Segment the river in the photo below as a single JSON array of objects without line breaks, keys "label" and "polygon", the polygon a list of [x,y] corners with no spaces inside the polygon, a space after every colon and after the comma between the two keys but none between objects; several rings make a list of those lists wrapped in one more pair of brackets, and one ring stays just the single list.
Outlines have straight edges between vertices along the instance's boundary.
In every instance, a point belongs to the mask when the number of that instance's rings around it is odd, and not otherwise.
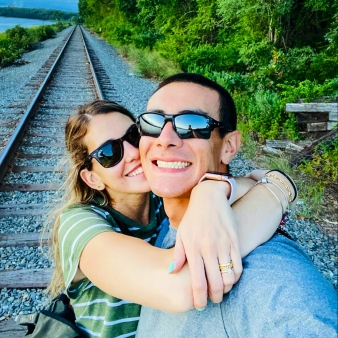
[{"label": "river", "polygon": [[19,25],[23,27],[37,26],[50,24],[54,24],[54,22],[52,21],[45,21],[33,19],[19,18],[5,17],[1,17],[0,15],[0,32],[4,32],[6,30],[15,26],[15,25]]}]

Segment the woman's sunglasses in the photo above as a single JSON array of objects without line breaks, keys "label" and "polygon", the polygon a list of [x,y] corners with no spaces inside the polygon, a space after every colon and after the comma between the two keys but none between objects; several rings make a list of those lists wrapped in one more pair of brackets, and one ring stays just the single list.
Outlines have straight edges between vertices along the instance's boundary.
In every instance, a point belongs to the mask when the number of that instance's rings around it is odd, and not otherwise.
[{"label": "woman's sunglasses", "polygon": [[217,128],[224,128],[224,124],[203,113],[200,113],[187,110],[174,115],[167,115],[160,111],[146,112],[140,115],[137,119],[136,123],[139,129],[140,135],[143,136],[159,137],[164,127],[167,122],[172,122],[173,128],[177,134],[182,139],[196,138],[205,139],[210,139],[211,131]]},{"label": "woman's sunglasses", "polygon": [[129,143],[133,146],[137,148],[139,147],[140,135],[137,127],[134,123],[126,132],[125,135],[118,139],[110,140],[106,142],[91,153],[87,158],[85,166],[88,167],[92,159],[94,158],[105,168],[109,168],[114,166],[118,164],[122,159],[124,155],[124,150],[123,141],[127,141]]}]

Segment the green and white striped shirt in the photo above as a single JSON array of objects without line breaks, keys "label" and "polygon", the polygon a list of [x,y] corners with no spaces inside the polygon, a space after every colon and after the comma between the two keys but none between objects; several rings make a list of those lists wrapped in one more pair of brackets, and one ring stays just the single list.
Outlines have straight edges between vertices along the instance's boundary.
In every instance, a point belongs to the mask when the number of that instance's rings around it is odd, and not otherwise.
[{"label": "green and white striped shirt", "polygon": [[61,216],[58,236],[61,261],[67,293],[75,312],[77,325],[90,337],[135,337],[140,311],[140,305],[116,298],[107,294],[94,285],[91,281],[86,278],[76,283],[71,283],[77,271],[81,253],[88,242],[95,236],[103,232],[110,231],[121,232],[115,221],[116,218],[125,225],[136,236],[154,245],[157,235],[162,226],[162,222],[167,220],[164,211],[161,199],[151,193],[151,202],[149,218],[149,224],[142,225],[128,218],[112,208],[103,209],[97,205],[75,205],[65,210]]}]

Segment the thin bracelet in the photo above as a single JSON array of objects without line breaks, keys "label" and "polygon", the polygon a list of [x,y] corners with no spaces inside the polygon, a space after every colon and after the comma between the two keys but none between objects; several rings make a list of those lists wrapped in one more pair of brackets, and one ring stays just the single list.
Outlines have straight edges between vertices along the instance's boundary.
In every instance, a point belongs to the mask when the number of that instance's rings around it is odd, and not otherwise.
[{"label": "thin bracelet", "polygon": [[273,194],[280,204],[281,205],[282,213],[282,218],[284,214],[285,214],[283,205],[280,199],[279,198],[271,188],[270,187],[269,188],[267,184],[261,181],[258,181],[255,185],[261,184],[262,185],[266,188]]},{"label": "thin bracelet", "polygon": [[274,171],[278,172],[284,176],[286,177],[286,178],[291,184],[294,190],[294,196],[291,202],[294,202],[296,199],[298,195],[298,191],[296,185],[291,177],[286,174],[282,171],[278,169],[275,169],[268,171],[266,174],[270,173]]},{"label": "thin bracelet", "polygon": [[285,198],[287,211],[289,212],[290,211],[290,207],[288,198],[284,190],[276,183],[271,180],[270,181],[267,177],[263,176],[261,180],[263,184],[264,183],[269,183],[273,185],[279,189],[283,194]]},{"label": "thin bracelet", "polygon": [[289,198],[289,202],[292,202],[293,198],[292,200],[292,194],[289,186],[285,183],[283,179],[280,178],[276,175],[269,173],[265,174],[265,177],[272,177],[278,180],[283,184],[286,189],[288,193]]}]

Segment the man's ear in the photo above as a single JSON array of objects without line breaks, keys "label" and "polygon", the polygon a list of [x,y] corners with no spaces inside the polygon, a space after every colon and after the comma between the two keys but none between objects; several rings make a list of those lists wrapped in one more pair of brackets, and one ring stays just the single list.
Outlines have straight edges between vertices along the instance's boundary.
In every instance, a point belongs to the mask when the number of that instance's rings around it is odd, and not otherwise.
[{"label": "man's ear", "polygon": [[240,146],[241,139],[241,135],[240,131],[236,130],[227,134],[223,139],[223,143],[221,157],[221,162],[226,165],[229,164],[232,159],[237,153],[238,150]]},{"label": "man's ear", "polygon": [[87,168],[80,170],[80,176],[83,181],[90,187],[93,189],[98,190],[103,190],[105,189],[105,185],[103,183],[100,179],[100,178],[95,172],[91,171],[90,172]]}]

